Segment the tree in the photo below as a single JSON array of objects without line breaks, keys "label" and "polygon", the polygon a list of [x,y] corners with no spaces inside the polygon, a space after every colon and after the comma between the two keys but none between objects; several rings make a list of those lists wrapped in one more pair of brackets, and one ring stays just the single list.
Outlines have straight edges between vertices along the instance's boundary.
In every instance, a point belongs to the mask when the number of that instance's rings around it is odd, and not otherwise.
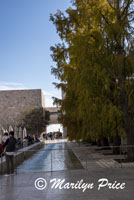
[{"label": "tree", "polygon": [[43,108],[32,108],[32,109],[24,111],[24,113],[23,111],[19,120],[19,126],[24,127],[28,130],[27,131],[30,135],[34,134],[39,136],[46,128],[47,125],[49,120],[49,112],[44,110]]},{"label": "tree", "polygon": [[[51,47],[53,60],[57,63],[57,66],[52,68],[52,72],[61,82],[60,84],[56,84],[56,86],[62,88],[66,95],[64,101],[56,100],[56,102],[61,104],[61,109],[64,113],[61,119],[68,129],[69,138],[81,139],[90,137],[91,138],[98,139],[106,136],[107,137],[126,135],[127,139],[129,145],[134,145],[134,105],[133,101],[134,97],[134,81],[133,77],[134,71],[134,65],[133,61],[134,57],[134,31],[132,22],[134,18],[134,2],[131,0],[100,0],[96,1],[92,0],[75,0],[73,3],[73,7],[66,10],[66,16],[59,10],[55,15],[50,17],[50,18],[55,25],[62,42],[54,47]],[[129,160],[134,160],[134,151],[128,151]]]}]

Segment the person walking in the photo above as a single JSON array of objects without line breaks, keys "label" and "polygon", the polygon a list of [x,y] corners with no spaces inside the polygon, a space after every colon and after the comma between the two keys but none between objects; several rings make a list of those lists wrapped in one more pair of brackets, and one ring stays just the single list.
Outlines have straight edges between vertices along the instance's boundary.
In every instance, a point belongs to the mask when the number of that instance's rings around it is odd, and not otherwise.
[{"label": "person walking", "polygon": [[14,154],[16,147],[17,140],[16,139],[14,136],[14,131],[12,131],[9,133],[9,137],[3,145],[4,150],[6,157],[7,171],[7,175],[13,174],[14,172]]}]

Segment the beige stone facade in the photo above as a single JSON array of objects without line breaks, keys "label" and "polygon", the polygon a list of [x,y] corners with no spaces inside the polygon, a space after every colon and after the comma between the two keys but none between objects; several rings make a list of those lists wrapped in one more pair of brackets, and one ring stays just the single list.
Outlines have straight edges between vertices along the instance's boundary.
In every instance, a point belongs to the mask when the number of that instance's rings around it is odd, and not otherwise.
[{"label": "beige stone facade", "polygon": [[45,107],[45,104],[43,94],[41,90],[39,89],[34,89],[30,90],[14,90],[4,91],[0,91],[0,130],[2,126],[6,128],[8,126],[11,124],[11,125],[15,125],[21,113],[22,112],[31,108],[44,107]]},{"label": "beige stone facade", "polygon": [[58,116],[60,113],[59,114],[60,108],[54,107],[46,107],[46,110],[49,111],[50,117],[49,125],[50,124],[59,124],[58,120]]}]

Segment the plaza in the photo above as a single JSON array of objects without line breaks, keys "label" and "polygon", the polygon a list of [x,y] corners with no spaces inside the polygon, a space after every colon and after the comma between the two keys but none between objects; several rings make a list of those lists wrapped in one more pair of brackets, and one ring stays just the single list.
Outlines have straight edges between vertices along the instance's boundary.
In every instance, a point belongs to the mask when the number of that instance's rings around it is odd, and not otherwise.
[{"label": "plaza", "polygon": [[[93,149],[83,145],[79,147],[76,143],[62,143],[56,143],[46,145],[45,150],[49,153],[39,151],[38,153],[31,158],[25,161],[24,164],[20,165],[17,170],[15,175],[7,177],[3,176],[4,175],[0,176],[0,200],[22,200],[20,199],[29,200],[36,200],[34,199],[49,200],[53,199],[58,200],[77,199],[84,200],[82,199],[90,200],[132,200],[134,193],[133,187],[134,183],[134,178],[133,174],[134,170],[134,167],[131,166],[127,167],[117,166],[119,167],[109,166],[105,165],[105,167],[100,166],[97,161],[100,159],[97,157],[98,153],[94,153]],[[83,193],[82,189],[67,189],[51,188],[52,184],[49,182],[53,179],[59,180],[65,180],[65,183],[76,183],[81,181],[84,183],[94,183],[94,189],[86,189]],[[125,189],[111,189],[108,187],[103,187],[98,191],[98,181],[103,178],[107,179],[110,183],[114,184],[115,180],[118,183],[125,183]],[[46,188],[42,190],[38,190],[35,186],[35,182],[38,178],[42,178],[46,180],[47,184]],[[51,162],[50,155],[53,150],[53,159],[52,157],[53,164],[53,168],[51,171]],[[68,149],[72,151],[71,158],[68,153]],[[40,158],[46,155],[43,160]],[[103,159],[107,159],[103,157]],[[34,162],[34,166],[32,165]]]}]

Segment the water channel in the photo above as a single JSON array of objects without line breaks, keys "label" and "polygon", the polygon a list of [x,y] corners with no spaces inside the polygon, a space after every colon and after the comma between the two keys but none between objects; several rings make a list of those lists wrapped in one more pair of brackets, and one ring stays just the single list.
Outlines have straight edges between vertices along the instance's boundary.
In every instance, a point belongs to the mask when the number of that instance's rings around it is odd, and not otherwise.
[{"label": "water channel", "polygon": [[73,152],[68,146],[66,143],[58,143],[56,144],[49,144],[45,145],[42,149],[38,151],[33,155],[22,163],[22,164],[18,166],[17,171],[17,172],[21,172],[46,171],[57,171],[61,170],[78,169],[83,169],[83,167],[80,162],[77,158]]}]

